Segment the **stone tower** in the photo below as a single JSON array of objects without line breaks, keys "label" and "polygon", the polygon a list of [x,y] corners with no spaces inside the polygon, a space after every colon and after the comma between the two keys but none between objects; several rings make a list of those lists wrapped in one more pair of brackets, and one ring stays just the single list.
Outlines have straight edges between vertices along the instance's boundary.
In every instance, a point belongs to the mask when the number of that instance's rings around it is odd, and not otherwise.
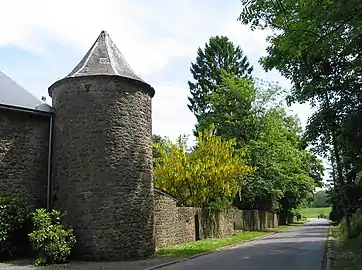
[{"label": "stone tower", "polygon": [[74,228],[77,238],[74,255],[80,259],[93,260],[117,260],[146,257],[154,253],[153,191],[152,187],[151,100],[154,94],[154,89],[135,74],[107,33],[103,31],[82,60],[68,76],[54,83],[49,89],[55,111],[53,151],[53,193],[54,207],[66,212],[65,221]]}]

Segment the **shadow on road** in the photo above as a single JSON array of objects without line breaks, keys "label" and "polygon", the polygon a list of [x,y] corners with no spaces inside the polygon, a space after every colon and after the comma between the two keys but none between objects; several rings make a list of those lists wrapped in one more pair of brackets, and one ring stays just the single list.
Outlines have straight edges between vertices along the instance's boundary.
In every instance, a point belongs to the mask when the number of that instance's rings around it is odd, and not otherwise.
[{"label": "shadow on road", "polygon": [[310,223],[310,222],[300,225],[302,227],[328,227],[329,225],[329,221],[325,219],[320,219],[327,222],[325,223]]}]

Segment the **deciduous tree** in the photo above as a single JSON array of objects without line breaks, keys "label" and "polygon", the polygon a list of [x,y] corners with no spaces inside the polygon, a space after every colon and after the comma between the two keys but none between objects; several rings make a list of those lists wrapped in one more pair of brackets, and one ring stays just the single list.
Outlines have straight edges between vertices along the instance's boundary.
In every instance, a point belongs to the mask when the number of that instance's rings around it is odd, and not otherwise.
[{"label": "deciduous tree", "polygon": [[201,131],[210,127],[211,124],[215,126],[214,134],[220,136],[224,139],[236,139],[237,146],[239,148],[245,145],[255,134],[255,130],[254,115],[252,110],[252,106],[255,99],[255,90],[254,83],[251,79],[241,78],[232,73],[228,73],[224,70],[220,68],[220,83],[216,85],[217,91],[209,95],[209,100],[210,112],[200,117],[196,126],[198,131]]},{"label": "deciduous tree", "polygon": [[361,71],[362,55],[360,51],[360,45],[362,41],[362,2],[358,0],[348,0],[344,1],[330,0],[315,1],[311,0],[304,1],[282,0],[278,1],[256,0],[242,0],[243,9],[239,19],[245,24],[249,24],[252,29],[261,29],[270,28],[274,30],[273,34],[268,38],[270,45],[267,49],[268,55],[260,59],[265,70],[278,69],[284,76],[292,81],[293,86],[289,101],[294,102],[307,102],[316,107],[316,111],[310,120],[307,130],[309,142],[320,145],[320,151],[331,151],[329,157],[334,169],[335,183],[336,194],[344,193],[344,196],[336,196],[342,203],[346,218],[347,226],[349,232],[349,217],[352,210],[351,203],[347,194],[348,187],[355,185],[357,173],[360,169],[360,161],[354,157],[358,156],[357,152],[361,152],[361,146],[357,143],[351,147],[346,144],[344,139],[349,138],[356,142],[350,124],[351,115],[357,116],[356,125],[361,122],[355,111],[362,108],[361,81]]}]

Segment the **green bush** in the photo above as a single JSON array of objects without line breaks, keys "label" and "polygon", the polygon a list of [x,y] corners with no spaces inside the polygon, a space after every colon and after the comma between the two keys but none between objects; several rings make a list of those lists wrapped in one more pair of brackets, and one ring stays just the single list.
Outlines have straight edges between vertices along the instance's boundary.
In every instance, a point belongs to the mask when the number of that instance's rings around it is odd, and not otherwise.
[{"label": "green bush", "polygon": [[355,238],[359,237],[362,233],[362,211],[360,210],[358,210],[351,218],[351,229],[352,237]]},{"label": "green bush", "polygon": [[[350,219],[351,227],[351,238],[361,238],[362,236],[362,210],[357,210]],[[347,238],[347,235],[345,222],[345,218],[343,218],[339,226],[340,233],[346,238]]]},{"label": "green bush", "polygon": [[327,214],[326,214],[324,209],[322,209],[318,212],[319,218],[328,218]]},{"label": "green bush", "polygon": [[17,193],[10,196],[6,196],[0,197],[0,255],[1,259],[7,259],[13,257],[18,252],[20,248],[24,246],[27,241],[27,235],[22,231],[26,228],[25,224],[29,217],[29,208],[24,199]]},{"label": "green bush", "polygon": [[344,217],[343,217],[340,222],[338,228],[339,232],[343,237],[347,237],[346,222]]},{"label": "green bush", "polygon": [[44,209],[37,209],[32,215],[34,230],[33,232],[29,234],[30,240],[34,249],[37,253],[38,257],[34,264],[39,265],[43,265],[55,263],[63,263],[67,262],[73,247],[76,242],[76,240],[72,229],[65,228],[61,223],[62,214],[58,211],[54,210],[51,213]]},{"label": "green bush", "polygon": [[297,218],[297,222],[298,221],[302,219],[302,210],[300,209],[293,209],[290,211],[293,216]]},{"label": "green bush", "polygon": [[334,206],[333,206],[331,211],[329,215],[329,219],[334,222],[341,222],[342,216],[343,216],[340,210],[338,209]]}]

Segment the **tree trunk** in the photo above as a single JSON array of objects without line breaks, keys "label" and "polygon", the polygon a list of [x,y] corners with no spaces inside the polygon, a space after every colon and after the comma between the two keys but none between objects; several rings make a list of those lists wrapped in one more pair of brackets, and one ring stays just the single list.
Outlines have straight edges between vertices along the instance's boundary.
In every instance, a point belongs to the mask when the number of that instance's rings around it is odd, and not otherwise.
[{"label": "tree trunk", "polygon": [[287,215],[285,213],[281,212],[280,211],[279,218],[279,225],[287,225]]},{"label": "tree trunk", "polygon": [[345,217],[347,236],[349,239],[352,238],[351,227],[350,221],[350,217],[348,212],[345,212]]},{"label": "tree trunk", "polygon": [[[345,182],[344,184],[343,178],[343,174],[341,160],[339,147],[336,136],[336,130],[335,123],[336,122],[332,121],[331,128],[330,133],[331,131],[331,136],[335,160],[338,179],[339,186],[343,189]],[[346,222],[346,226],[347,236],[349,239],[351,236],[351,229],[349,216],[348,201],[347,203],[348,198],[345,193],[344,191],[343,193],[343,205]],[[325,98],[327,109],[331,108],[330,107],[329,99],[328,94],[327,95],[326,93]]]},{"label": "tree trunk", "polygon": [[351,201],[349,200],[348,193],[349,185],[351,184],[350,181],[349,177],[347,177],[347,188],[345,188],[343,196],[344,196],[344,204],[345,218],[346,226],[347,236],[349,239],[352,238],[351,228],[350,217],[350,213],[354,213],[351,210]]},{"label": "tree trunk", "polygon": [[287,219],[288,223],[289,224],[293,223],[294,217],[292,214],[288,214],[288,221]]},{"label": "tree trunk", "polygon": [[[344,189],[345,184],[343,180],[343,175],[342,168],[340,163],[340,159],[339,152],[338,150],[334,132],[332,132],[332,136],[334,152],[335,152],[336,164],[338,176],[338,181],[340,188]],[[345,190],[343,192],[343,208],[345,217],[346,227],[347,237],[351,239],[351,228],[349,212],[349,204],[348,197]]]}]

